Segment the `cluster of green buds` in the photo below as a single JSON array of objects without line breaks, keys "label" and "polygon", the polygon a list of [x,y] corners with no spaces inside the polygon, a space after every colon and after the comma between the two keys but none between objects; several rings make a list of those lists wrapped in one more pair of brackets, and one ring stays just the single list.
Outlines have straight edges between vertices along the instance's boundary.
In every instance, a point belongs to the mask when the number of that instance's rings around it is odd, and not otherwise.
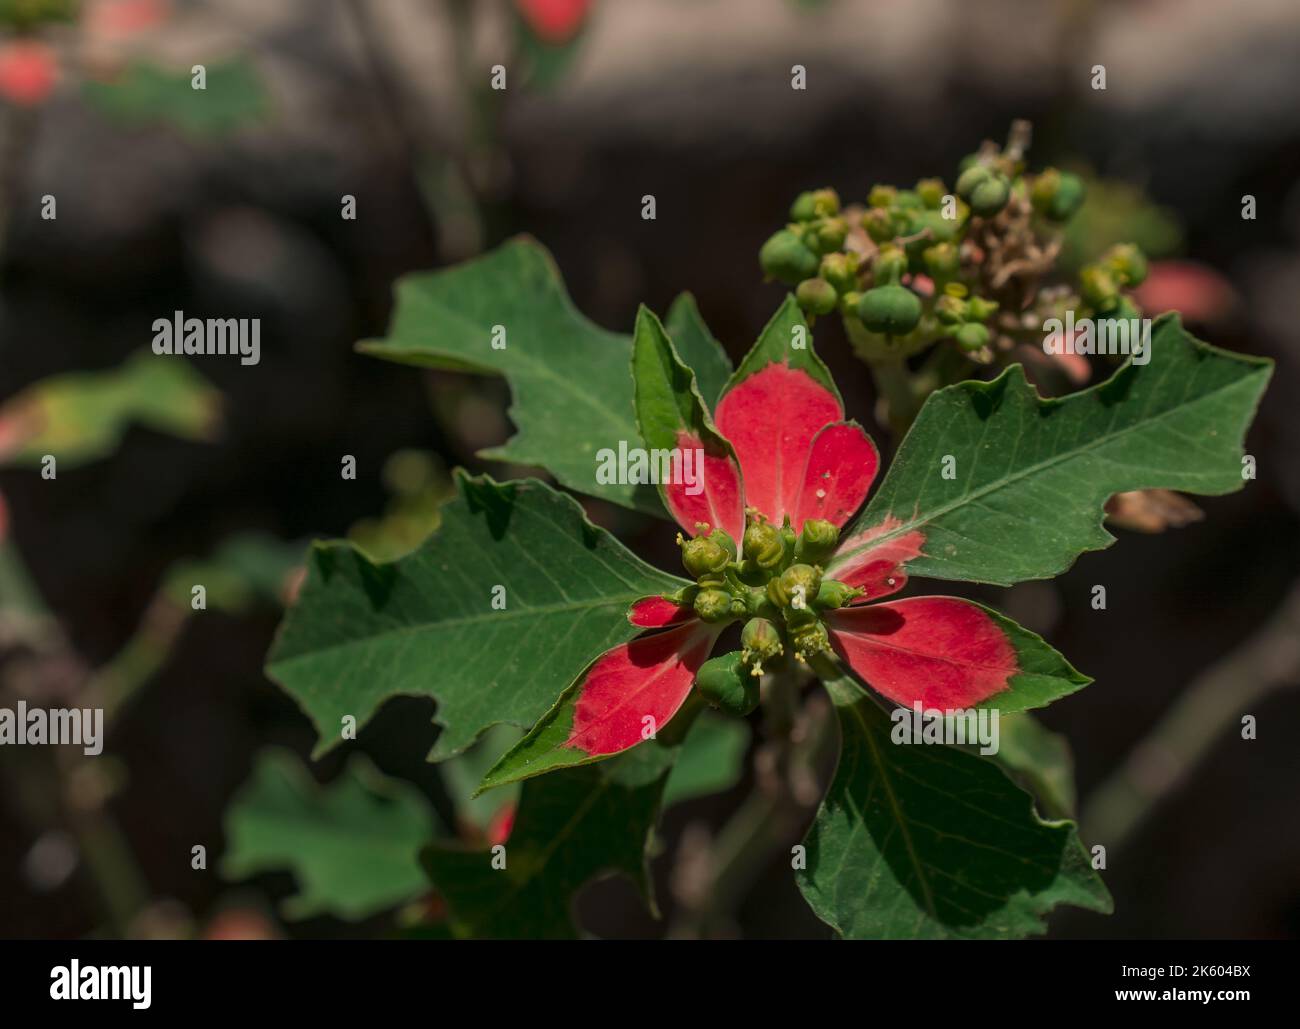
[{"label": "cluster of green buds", "polygon": [[[790,208],[788,224],[765,242],[758,257],[765,276],[794,287],[796,299],[810,317],[839,312],[856,350],[871,363],[901,360],[947,338],[976,363],[990,363],[1020,342],[1041,342],[1041,320],[1036,319],[1040,288],[1053,269],[1062,244],[1061,227],[1082,207],[1085,185],[1077,175],[1054,168],[1029,174],[1024,158],[1029,132],[1027,123],[1017,122],[1005,147],[988,142],[962,160],[952,187],[940,178],[921,179],[910,189],[881,184],[871,188],[864,203],[844,205],[835,190],[827,188],[801,193]],[[1084,272],[1079,296],[1067,299],[1077,305],[1116,304],[1122,291],[1139,283],[1146,263],[1137,248],[1127,244]],[[1048,291],[1043,305],[1060,299]]]},{"label": "cluster of green buds", "polygon": [[1109,249],[1098,262],[1084,266],[1079,272],[1079,295],[1091,309],[1099,314],[1114,317],[1136,316],[1122,290],[1135,288],[1145,280],[1147,273],[1146,256],[1134,244],[1119,244]]},{"label": "cluster of green buds", "polygon": [[758,704],[760,676],[784,659],[803,661],[830,647],[821,613],[853,602],[863,591],[824,577],[823,568],[838,544],[839,530],[830,522],[810,518],[796,534],[788,517],[779,528],[758,512],[750,508],[739,552],[732,538],[722,530],[699,524],[695,538],[678,537],[684,568],[697,582],[668,599],[692,606],[698,618],[715,624],[745,620],[741,633],[741,649],[705,662],[695,684],[709,704],[733,714],[745,716]]}]

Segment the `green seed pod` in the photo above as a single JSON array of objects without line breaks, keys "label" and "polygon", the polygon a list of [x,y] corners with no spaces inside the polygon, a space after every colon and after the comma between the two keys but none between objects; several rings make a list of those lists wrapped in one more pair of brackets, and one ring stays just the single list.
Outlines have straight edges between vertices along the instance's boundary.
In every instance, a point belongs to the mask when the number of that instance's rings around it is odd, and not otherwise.
[{"label": "green seed pod", "polygon": [[824,315],[834,310],[837,304],[838,296],[835,288],[822,277],[806,279],[796,288],[796,298],[801,308],[812,315]]},{"label": "green seed pod", "polygon": [[1112,272],[1103,266],[1094,264],[1084,267],[1080,273],[1080,293],[1085,302],[1100,312],[1106,312],[1115,306],[1119,298],[1119,287]]},{"label": "green seed pod", "polygon": [[873,288],[864,294],[858,306],[858,317],[870,331],[887,335],[905,335],[917,326],[922,312],[921,300],[913,293],[901,285],[890,284]]},{"label": "green seed pod", "polygon": [[707,588],[701,590],[696,597],[693,606],[696,613],[703,621],[713,623],[727,621],[733,617],[732,602],[732,597],[727,591],[716,588]]},{"label": "green seed pod", "polygon": [[1103,261],[1120,279],[1126,287],[1135,287],[1141,284],[1147,276],[1148,266],[1146,257],[1136,245],[1128,243],[1113,246],[1104,257]]},{"label": "green seed pod", "polygon": [[909,235],[915,235],[928,231],[928,242],[924,239],[917,242],[919,246],[918,252],[930,243],[941,242],[955,242],[961,225],[958,219],[945,217],[941,211],[925,209],[911,214],[908,227]]},{"label": "green seed pod", "polygon": [[691,577],[698,579],[707,576],[719,574],[725,569],[731,558],[724,548],[716,541],[707,536],[699,536],[680,541],[683,566]]},{"label": "green seed pod", "polygon": [[764,274],[789,285],[794,285],[800,281],[816,274],[818,267],[818,256],[792,231],[784,228],[770,237],[760,250],[760,264]]},{"label": "green seed pod", "polygon": [[917,182],[915,191],[927,208],[936,209],[941,206],[943,197],[946,193],[946,187],[943,181],[937,178],[928,178]]},{"label": "green seed pod", "polygon": [[955,337],[958,345],[963,351],[970,352],[978,351],[988,344],[990,336],[989,330],[983,323],[971,322],[962,325],[956,330]]},{"label": "green seed pod", "polygon": [[985,322],[997,311],[999,306],[997,302],[977,296],[972,296],[967,303],[969,320]]},{"label": "green seed pod", "polygon": [[790,628],[790,640],[795,656],[805,660],[810,656],[831,649],[825,627],[819,619],[813,618]]},{"label": "green seed pod", "polygon": [[855,588],[837,580],[829,579],[824,579],[814,601],[814,608],[819,611],[834,609],[846,606],[854,600],[863,595],[865,591],[859,588]]},{"label": "green seed pod", "polygon": [[839,538],[839,529],[829,521],[821,519],[808,519],[804,523],[794,549],[795,560],[804,564],[815,565],[824,565],[837,546]]},{"label": "green seed pod", "polygon": [[696,679],[696,686],[703,697],[713,707],[738,717],[744,717],[755,709],[759,701],[759,679],[743,664],[740,652],[734,651],[707,661],[701,666]]},{"label": "green seed pod", "polygon": [[828,254],[822,258],[820,269],[820,277],[830,283],[839,294],[857,288],[858,256],[855,252],[837,253]]},{"label": "green seed pod", "polygon": [[928,274],[935,280],[943,280],[956,275],[960,267],[960,262],[957,248],[950,242],[942,242],[925,248],[922,255],[925,268]]},{"label": "green seed pod", "polygon": [[769,599],[775,604],[783,609],[802,611],[808,610],[819,589],[822,577],[819,567],[806,564],[795,564],[787,569],[779,576],[768,583],[767,590]]},{"label": "green seed pod", "polygon": [[745,530],[742,543],[744,559],[758,568],[768,571],[774,570],[783,563],[785,556],[785,544],[778,529],[760,517],[750,521]]},{"label": "green seed pod", "polygon": [[745,624],[741,632],[742,659],[753,671],[755,675],[762,674],[762,663],[780,655],[785,651],[779,630],[771,620],[757,616]]},{"label": "green seed pod", "polygon": [[976,185],[967,199],[973,213],[982,217],[992,217],[1004,208],[1010,196],[1010,184],[1006,177],[995,173],[992,177]]},{"label": "green seed pod", "polygon": [[817,217],[815,193],[811,191],[804,191],[797,196],[790,209],[789,215],[791,220],[797,222],[803,222],[810,221]]}]

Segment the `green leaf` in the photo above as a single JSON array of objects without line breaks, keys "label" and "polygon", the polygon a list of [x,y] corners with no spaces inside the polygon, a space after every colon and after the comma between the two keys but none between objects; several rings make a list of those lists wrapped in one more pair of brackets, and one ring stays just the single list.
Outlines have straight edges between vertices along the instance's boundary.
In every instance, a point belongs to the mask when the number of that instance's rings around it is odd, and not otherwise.
[{"label": "green leaf", "polygon": [[225,816],[226,851],[220,871],[226,879],[241,879],[269,871],[290,868],[298,880],[300,891],[283,902],[284,917],[300,919],[329,914],[350,920],[363,919],[421,894],[428,889],[418,863],[419,852],[436,833],[436,818],[421,792],[409,784],[383,775],[361,755],[354,755],[340,777],[325,787],[317,786],[302,762],[288,750],[271,749],[261,752],[251,777],[234,799]]},{"label": "green leaf", "polygon": [[130,124],[165,122],[194,137],[218,136],[227,134],[266,115],[269,108],[268,98],[253,64],[242,57],[206,65],[206,89],[193,89],[191,71],[181,69],[171,70],[140,60],[134,61],[113,81],[85,81],[82,94],[90,104],[112,119]]},{"label": "green leaf", "polygon": [[817,916],[848,938],[1015,938],[1044,931],[1044,915],[1057,905],[1068,904],[1099,912],[1111,911],[1111,899],[1070,822],[1041,820],[1034,812],[1031,799],[990,762],[952,746],[892,743],[890,719],[849,677],[829,677],[824,681],[836,708],[841,730],[841,752],[834,780],[806,839],[807,867],[797,873],[800,887]]},{"label": "green leaf", "polygon": [[[533,240],[517,239],[480,258],[442,271],[405,276],[397,283],[395,313],[386,338],[358,343],[360,352],[412,365],[505,376],[514,398],[509,413],[519,432],[504,445],[480,454],[485,458],[545,468],[567,487],[621,505],[665,516],[654,486],[597,482],[598,452],[639,440],[633,411],[629,337],[600,329],[575,309],[549,254]],[[504,348],[493,349],[493,331],[497,325],[505,329]]]},{"label": "green leaf", "polygon": [[1000,720],[999,751],[991,758],[1009,773],[1012,778],[1034,794],[1038,801],[1040,810],[1053,817],[1071,817],[1077,807],[1072,758],[1066,737],[1045,729],[1031,714],[1002,714]]},{"label": "green leaf", "polygon": [[694,371],[698,388],[710,411],[714,409],[725,385],[733,370],[730,360],[721,345],[712,335],[704,322],[692,293],[684,292],[677,297],[669,309],[664,325],[678,353],[687,366]]},{"label": "green leaf", "polygon": [[752,733],[748,722],[705,710],[698,715],[683,741],[664,792],[663,805],[665,809],[677,804],[729,790],[741,780]]},{"label": "green leaf", "polygon": [[213,439],[220,422],[221,396],[185,360],[140,352],[129,358],[119,369],[100,372],[77,372],[58,375],[34,383],[0,406],[0,464],[37,465],[46,454],[55,456],[61,468],[73,467],[109,456],[115,451],[132,421],[157,431],[196,441]]},{"label": "green leaf", "polygon": [[791,369],[802,370],[839,399],[840,395],[827,367],[813,349],[811,332],[803,313],[792,294],[787,294],[785,300],[761,332],[757,341],[747,354],[722,391],[724,395],[751,375],[771,364],[787,363]]},{"label": "green leaf", "polygon": [[[633,341],[632,368],[635,393],[635,404],[639,437],[650,451],[678,451],[683,435],[698,441],[707,458],[736,458],[730,444],[718,433],[699,390],[694,373],[682,361],[657,317],[643,305],[638,312]],[[704,468],[697,470],[703,487]],[[665,495],[664,507],[673,509]],[[656,487],[664,495],[664,483]]]},{"label": "green leaf", "polygon": [[[634,599],[681,588],[686,582],[642,563],[609,534],[588,522],[577,502],[533,479],[505,484],[459,475],[459,496],[444,508],[440,529],[414,552],[390,564],[375,564],[353,545],[337,542],[316,544],[309,557],[307,578],[297,603],[288,613],[268,660],[267,673],[297,699],[318,730],[317,756],[339,742],[342,718],[351,715],[361,727],[387,697],[399,694],[430,696],[439,701],[435,719],[444,729],[431,756],[436,761],[465,748],[487,727],[504,721],[524,728],[534,723],[595,656],[641,632],[625,616]],[[497,586],[504,587],[505,609],[492,606]]]},{"label": "green leaf", "polygon": [[447,901],[452,929],[455,935],[497,938],[571,938],[577,935],[570,911],[573,893],[601,873],[620,872],[629,876],[654,908],[648,868],[648,852],[673,754],[673,749],[656,744],[640,747],[604,764],[566,769],[523,784],[517,821],[504,850],[505,868],[493,868],[493,852],[434,843],[422,853],[422,862],[432,883]]},{"label": "green leaf", "polygon": [[[835,576],[854,558],[889,543],[920,538],[921,554],[906,565],[908,575],[1009,585],[1022,580],[1052,577],[1069,567],[1081,552],[1106,548],[1115,540],[1103,527],[1103,504],[1117,492],[1158,487],[1214,495],[1242,488],[1242,441],[1272,370],[1270,361],[1234,355],[1195,340],[1183,330],[1174,314],[1155,320],[1149,364],[1126,364],[1108,381],[1065,398],[1043,400],[1029,384],[1018,364],[991,382],[963,382],[930,395],[880,488],[849,531],[827,572]],[[944,458],[955,458],[955,478],[943,478]]]}]

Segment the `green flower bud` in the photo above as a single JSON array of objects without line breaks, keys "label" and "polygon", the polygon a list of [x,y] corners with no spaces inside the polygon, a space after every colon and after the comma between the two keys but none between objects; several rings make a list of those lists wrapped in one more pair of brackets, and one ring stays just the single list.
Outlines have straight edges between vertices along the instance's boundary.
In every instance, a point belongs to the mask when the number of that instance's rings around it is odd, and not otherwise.
[{"label": "green flower bud", "polygon": [[928,178],[917,182],[915,191],[927,208],[936,209],[941,206],[943,197],[946,193],[945,183],[939,178]]},{"label": "green flower bud", "polygon": [[893,239],[897,235],[894,220],[889,211],[883,208],[877,208],[873,207],[862,215],[862,227],[876,243],[883,243]]},{"label": "green flower bud", "polygon": [[1136,245],[1128,243],[1113,246],[1102,259],[1105,263],[1120,279],[1126,287],[1136,287],[1146,279],[1148,268],[1146,257]]},{"label": "green flower bud", "polygon": [[994,172],[984,164],[973,163],[962,171],[957,180],[956,185],[957,195],[968,201],[977,186],[989,181],[993,178]]},{"label": "green flower bud", "polygon": [[815,223],[806,230],[804,238],[806,245],[819,254],[826,254],[839,250],[843,245],[847,236],[847,224],[843,218],[831,217]]},{"label": "green flower bud", "polygon": [[857,307],[863,295],[861,291],[851,290],[840,294],[839,301],[839,308],[842,314],[851,314],[856,315]]},{"label": "green flower bud", "polygon": [[679,536],[679,543],[681,547],[683,565],[690,576],[697,579],[721,573],[725,569],[731,558],[724,548],[716,541],[707,536],[699,536],[689,539],[684,539]]},{"label": "green flower bud", "polygon": [[757,616],[745,624],[741,632],[742,654],[742,661],[750,666],[754,675],[762,675],[762,662],[770,660],[784,653],[784,647],[779,630],[771,620]]},{"label": "green flower bud", "polygon": [[820,519],[807,519],[803,526],[794,549],[795,560],[804,564],[817,565],[824,565],[838,543],[840,530],[831,522]]},{"label": "green flower bud", "polygon": [[820,269],[820,277],[830,283],[839,294],[853,289],[857,286],[858,256],[855,252],[837,253],[828,254],[822,258]]},{"label": "green flower bud", "polygon": [[738,717],[744,717],[755,709],[759,701],[759,678],[743,664],[740,652],[733,652],[705,661],[696,677],[696,686],[704,698],[711,706]]},{"label": "green flower bud", "polygon": [[997,302],[977,296],[972,296],[967,303],[969,320],[985,322],[997,311],[999,306]]},{"label": "green flower bud", "polygon": [[941,211],[925,209],[913,213],[908,222],[909,235],[916,235],[928,231],[928,239],[917,240],[918,253],[931,243],[938,242],[954,242],[958,236],[961,224],[958,219],[945,218]]},{"label": "green flower bud", "polygon": [[796,298],[801,308],[812,315],[824,315],[834,310],[837,304],[838,296],[835,288],[822,277],[806,279],[796,288]]},{"label": "green flower bud", "polygon": [[917,210],[923,208],[924,204],[920,196],[914,190],[898,190],[894,196],[893,206],[900,210],[908,211]]},{"label": "green flower bud", "polygon": [[1101,265],[1090,265],[1083,268],[1080,273],[1080,293],[1085,302],[1100,312],[1106,312],[1115,306],[1119,299],[1119,287],[1112,272]]},{"label": "green flower bud", "polygon": [[696,597],[693,606],[697,615],[704,621],[713,623],[727,621],[733,617],[733,597],[725,590],[714,588],[701,589]]},{"label": "green flower bud", "polygon": [[729,534],[721,528],[714,528],[706,537],[719,546],[727,553],[729,561],[735,561],[737,554],[737,547],[735,542]]},{"label": "green flower bud", "polygon": [[970,352],[978,351],[988,344],[990,336],[989,330],[983,323],[971,322],[959,326],[955,334],[957,344],[963,351]]},{"label": "green flower bud", "polygon": [[935,301],[935,314],[939,321],[946,325],[955,325],[965,322],[968,318],[968,305],[966,301],[958,297],[945,293]]},{"label": "green flower bud", "polygon": [[890,284],[875,287],[864,294],[858,306],[858,317],[870,331],[887,335],[905,335],[917,326],[923,309],[920,299],[908,289],[899,285]]},{"label": "green flower bud", "polygon": [[750,522],[745,529],[742,544],[744,558],[758,568],[769,571],[776,569],[783,563],[785,556],[785,544],[778,529],[759,516]]},{"label": "green flower bud", "polygon": [[1083,182],[1078,176],[1049,168],[1035,178],[1030,191],[1030,198],[1036,212],[1054,221],[1061,222],[1068,220],[1078,209],[1084,200],[1086,189]]},{"label": "green flower bud", "polygon": [[886,208],[892,206],[897,196],[896,187],[880,184],[873,186],[868,196],[868,204],[873,208]]},{"label": "green flower bud", "polygon": [[851,587],[841,581],[830,579],[824,579],[814,601],[814,608],[819,611],[834,609],[846,606],[865,593],[863,589]]},{"label": "green flower bud", "polygon": [[907,258],[905,252],[897,246],[888,245],[881,248],[874,259],[872,270],[875,284],[879,286],[897,282],[907,269]]},{"label": "green flower bud", "polygon": [[810,656],[831,649],[825,627],[820,620],[813,618],[790,628],[790,640],[796,659],[805,660]]},{"label": "green flower bud", "polygon": [[794,564],[768,583],[767,590],[769,599],[780,608],[798,611],[809,610],[820,586],[822,576],[819,568],[806,564]]},{"label": "green flower bud", "polygon": [[791,220],[798,222],[805,222],[837,214],[840,209],[840,200],[835,190],[827,188],[799,193],[790,210]]},{"label": "green flower bud", "polygon": [[790,286],[816,274],[818,267],[818,257],[792,230],[784,229],[771,236],[760,250],[760,264],[764,274]]},{"label": "green flower bud", "polygon": [[1002,210],[1010,197],[1010,184],[1006,177],[1000,174],[995,174],[990,178],[977,184],[966,199],[970,205],[973,213],[983,217],[992,217]]},{"label": "green flower bud", "polygon": [[942,242],[925,248],[922,255],[924,266],[928,274],[935,280],[940,280],[952,277],[959,271],[960,265],[958,251],[955,245],[950,242]]}]

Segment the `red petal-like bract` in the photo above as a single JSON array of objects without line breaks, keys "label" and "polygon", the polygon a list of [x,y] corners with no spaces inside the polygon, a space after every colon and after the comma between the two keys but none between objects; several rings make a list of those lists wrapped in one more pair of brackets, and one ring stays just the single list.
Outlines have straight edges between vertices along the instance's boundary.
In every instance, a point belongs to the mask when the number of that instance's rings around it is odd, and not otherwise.
[{"label": "red petal-like bract", "polygon": [[19,40],[2,45],[0,49],[0,96],[16,105],[26,107],[33,106],[45,100],[52,91],[58,78],[58,64],[54,50],[43,42],[32,40]]},{"label": "red petal-like bract", "polygon": [[908,708],[919,700],[927,709],[971,708],[1008,687],[1010,678],[1019,670],[1017,652],[1001,628],[984,610],[969,602],[949,597],[918,597],[864,607],[835,610],[825,617],[832,645],[858,676],[879,693]]},{"label": "red petal-like bract", "polygon": [[587,15],[591,0],[516,0],[518,8],[531,28],[544,42],[555,44],[565,42],[576,33]]},{"label": "red petal-like bract", "polygon": [[926,536],[919,530],[912,530],[872,546],[868,545],[872,540],[893,531],[902,523],[897,518],[889,517],[883,523],[855,536],[842,539],[838,549],[839,554],[851,549],[867,547],[847,558],[833,557],[827,569],[828,576],[865,591],[858,602],[863,603],[896,593],[904,587],[907,581],[905,564],[920,555]]},{"label": "red petal-like bract", "polygon": [[[682,464],[675,459],[671,483],[664,484],[664,492],[670,512],[678,523],[692,536],[697,532],[697,523],[706,523],[712,528],[723,528],[737,543],[741,540],[744,528],[744,502],[739,468],[727,453],[710,453],[698,437],[682,431],[677,440],[678,451],[693,450],[703,454],[703,467],[694,470],[701,480],[694,486],[685,482],[677,472]],[[692,496],[687,490],[696,488],[700,490]]]},{"label": "red petal-like bract", "polygon": [[646,628],[658,628],[681,623],[695,616],[693,609],[688,606],[680,606],[660,596],[653,596],[634,601],[628,613],[628,619],[631,624]]},{"label": "red petal-like bract", "polygon": [[698,620],[651,636],[644,636],[606,652],[593,665],[582,682],[574,710],[572,730],[564,745],[596,756],[617,753],[643,741],[647,715],[653,719],[652,728],[657,732],[671,720],[686,699],[700,666],[705,662],[721,628]]},{"label": "red petal-like bract", "polygon": [[839,527],[844,525],[860,507],[870,488],[879,466],[879,456],[874,444],[861,427],[853,423],[838,422],[824,426],[814,438],[807,458],[802,487],[790,512],[794,529],[799,532],[805,519],[814,518],[827,520]]},{"label": "red petal-like bract", "polygon": [[794,522],[813,439],[823,427],[844,417],[838,398],[802,370],[790,368],[787,364],[769,364],[728,391],[718,404],[716,420],[719,430],[736,450],[744,477],[745,504],[758,510],[778,526],[788,512]]}]

